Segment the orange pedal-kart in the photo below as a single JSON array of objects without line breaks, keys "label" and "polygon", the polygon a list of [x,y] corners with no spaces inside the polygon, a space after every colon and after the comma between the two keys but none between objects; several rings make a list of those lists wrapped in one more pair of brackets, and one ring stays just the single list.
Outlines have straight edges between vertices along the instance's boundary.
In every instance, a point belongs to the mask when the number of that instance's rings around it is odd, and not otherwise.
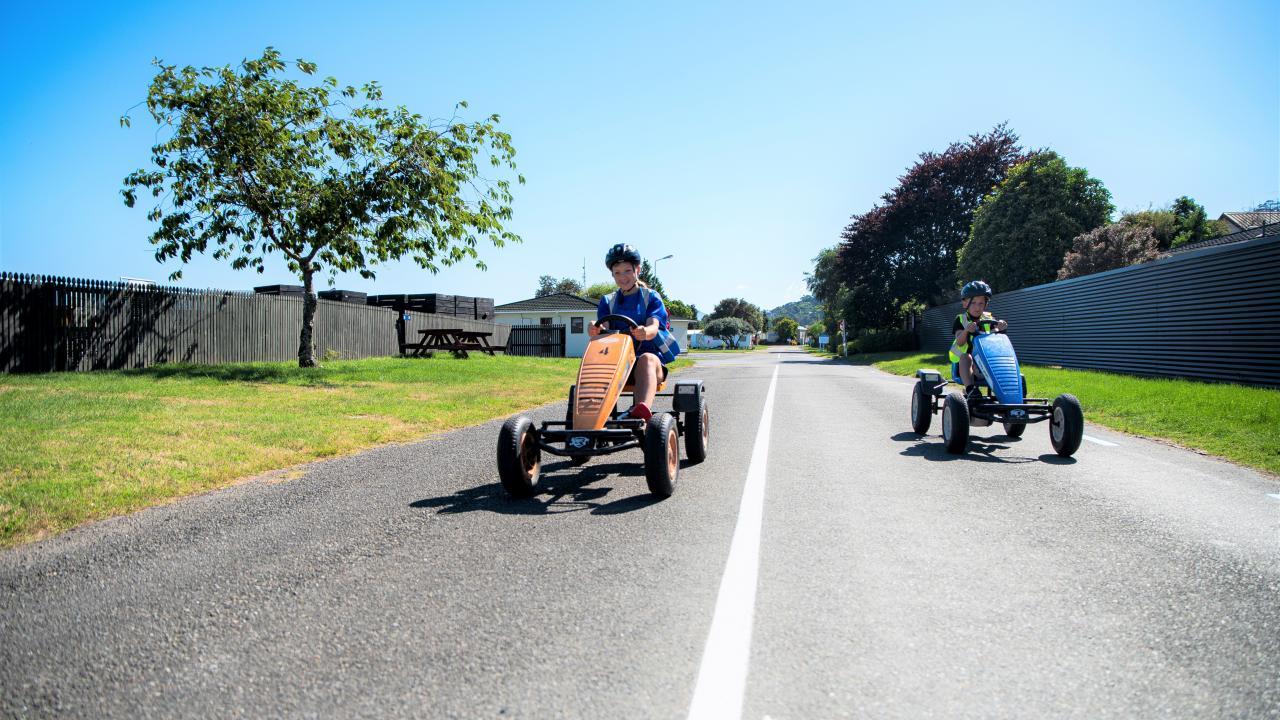
[{"label": "orange pedal-kart", "polygon": [[581,465],[593,457],[637,447],[643,447],[647,483],[651,493],[666,498],[673,493],[679,470],[679,437],[684,435],[686,456],[692,464],[703,461],[707,455],[709,416],[703,384],[700,380],[687,380],[675,383],[674,392],[664,393],[666,382],[659,384],[657,397],[673,397],[671,411],[654,412],[649,420],[619,417],[618,401],[621,396],[635,396],[627,382],[636,361],[635,344],[631,334],[607,330],[609,321],[621,321],[633,329],[639,326],[627,316],[609,315],[596,322],[603,331],[589,342],[580,367],[575,386],[570,387],[565,421],[543,421],[539,427],[525,415],[508,418],[500,432],[497,450],[497,463],[502,485],[511,496],[527,497],[536,493],[543,451],[568,458],[573,465]]}]

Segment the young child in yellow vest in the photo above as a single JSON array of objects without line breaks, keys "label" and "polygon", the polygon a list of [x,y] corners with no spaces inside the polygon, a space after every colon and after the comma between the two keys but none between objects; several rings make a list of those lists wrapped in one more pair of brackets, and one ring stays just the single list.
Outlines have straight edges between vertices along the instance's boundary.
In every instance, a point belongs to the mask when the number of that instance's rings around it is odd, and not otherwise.
[{"label": "young child in yellow vest", "polygon": [[[965,284],[961,292],[962,311],[953,322],[953,331],[954,341],[949,351],[949,357],[952,364],[953,376],[958,375],[964,384],[966,398],[972,400],[980,396],[974,376],[974,364],[971,353],[971,340],[979,331],[979,323],[984,320],[993,321],[993,317],[987,310],[992,294],[992,288],[983,280],[976,280]],[[1007,327],[1005,320],[994,321],[995,330],[1004,331]]]}]

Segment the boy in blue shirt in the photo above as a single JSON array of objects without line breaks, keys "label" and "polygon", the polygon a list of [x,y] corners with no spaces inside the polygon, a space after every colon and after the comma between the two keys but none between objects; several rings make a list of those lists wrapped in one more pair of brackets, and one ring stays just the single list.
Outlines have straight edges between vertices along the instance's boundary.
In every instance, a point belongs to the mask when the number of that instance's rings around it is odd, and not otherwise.
[{"label": "boy in blue shirt", "polygon": [[[623,315],[635,321],[639,327],[629,332],[638,343],[636,350],[637,359],[628,382],[634,385],[634,405],[622,416],[647,420],[652,417],[651,407],[659,384],[667,378],[668,371],[658,355],[680,351],[674,342],[660,344],[659,333],[660,329],[669,329],[669,318],[661,297],[639,280],[641,257],[636,249],[626,244],[616,244],[606,253],[606,263],[619,290],[599,300],[597,322],[609,315]],[[594,322],[588,326],[588,336],[595,337],[602,329]],[[611,329],[625,332],[629,327],[618,321],[610,321]]]}]

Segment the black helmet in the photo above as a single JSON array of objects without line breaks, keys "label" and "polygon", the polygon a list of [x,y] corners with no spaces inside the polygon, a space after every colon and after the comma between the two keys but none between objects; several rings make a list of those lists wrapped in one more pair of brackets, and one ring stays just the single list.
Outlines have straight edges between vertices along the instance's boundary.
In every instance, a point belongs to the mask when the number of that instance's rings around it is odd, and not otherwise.
[{"label": "black helmet", "polygon": [[610,269],[618,262],[630,262],[638,269],[641,264],[641,257],[638,251],[630,245],[621,243],[613,246],[606,254],[606,267]]},{"label": "black helmet", "polygon": [[965,284],[962,289],[962,301],[979,296],[986,296],[989,300],[992,295],[992,289],[985,281],[979,280],[974,280]]}]

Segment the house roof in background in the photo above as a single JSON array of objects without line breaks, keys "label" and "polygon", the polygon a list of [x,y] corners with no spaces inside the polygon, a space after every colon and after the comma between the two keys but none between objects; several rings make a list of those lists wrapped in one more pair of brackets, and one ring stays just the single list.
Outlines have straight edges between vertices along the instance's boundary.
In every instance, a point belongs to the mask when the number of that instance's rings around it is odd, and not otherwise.
[{"label": "house roof in background", "polygon": [[1164,255],[1172,255],[1205,248],[1249,241],[1280,234],[1280,212],[1253,212],[1249,213],[1224,213],[1218,220],[1227,220],[1230,215],[1261,216],[1261,222],[1248,228],[1229,233],[1225,235],[1180,246],[1167,251]]},{"label": "house roof in background", "polygon": [[566,293],[557,293],[550,295],[523,300],[496,306],[494,309],[495,313],[500,312],[577,311],[581,312],[597,310],[598,302],[577,295]]},{"label": "house roof in background", "polygon": [[1280,212],[1270,211],[1255,211],[1251,212],[1233,212],[1223,213],[1219,219],[1228,221],[1238,228],[1243,229],[1249,229],[1275,223],[1280,223]]}]

